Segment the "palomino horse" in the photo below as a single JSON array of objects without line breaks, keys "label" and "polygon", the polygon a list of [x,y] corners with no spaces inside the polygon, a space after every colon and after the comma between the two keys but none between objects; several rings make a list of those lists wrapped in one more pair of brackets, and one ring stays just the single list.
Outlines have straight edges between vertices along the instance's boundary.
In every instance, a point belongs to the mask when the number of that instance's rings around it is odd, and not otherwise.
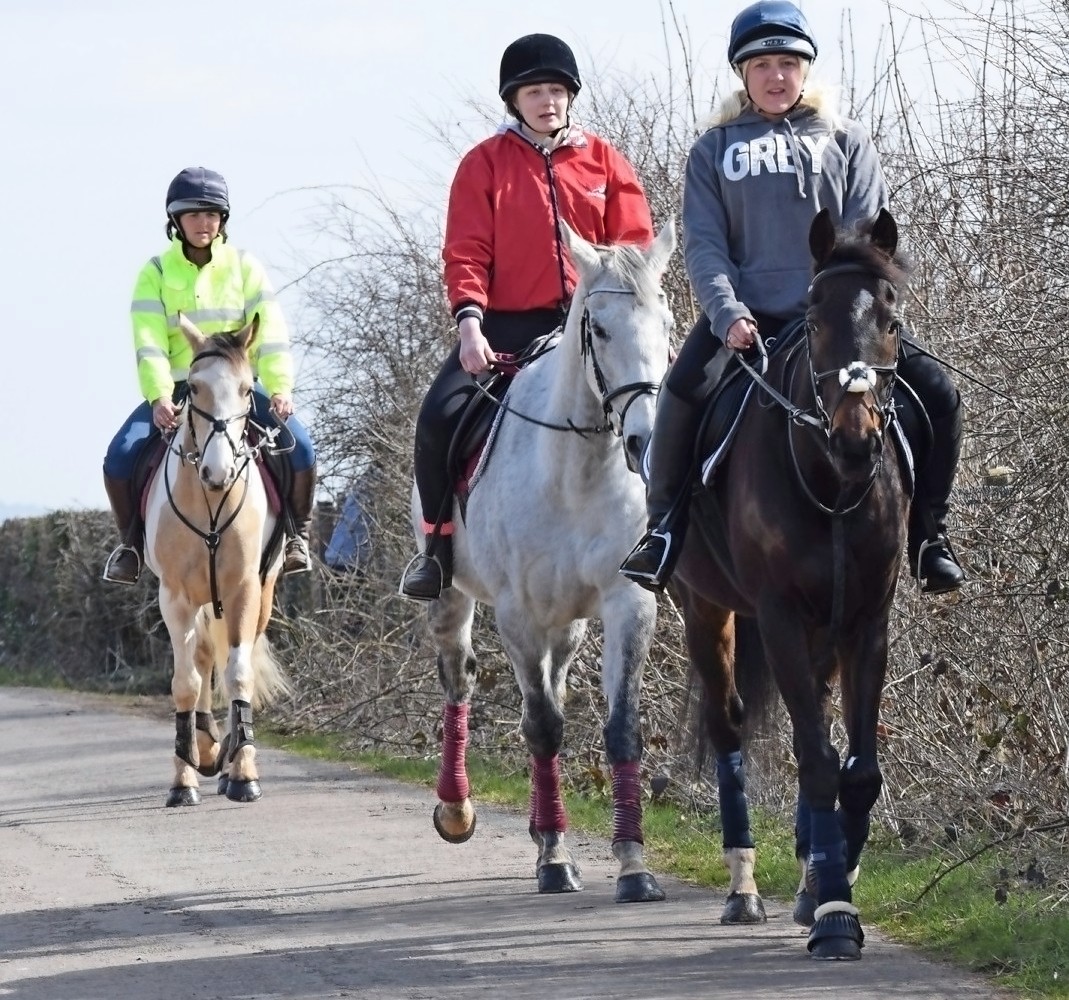
[{"label": "palomino horse", "polygon": [[[690,525],[675,578],[683,611],[689,657],[705,688],[704,722],[716,756],[725,861],[731,873],[730,893],[721,921],[728,924],[766,919],[753,874],[755,853],[750,831],[741,754],[745,708],[755,709],[775,681],[790,716],[799,782],[799,856],[804,868],[795,918],[811,926],[808,947],[814,958],[858,959],[864,935],[850,893],[882,780],[877,758],[877,723],[888,653],[888,623],[905,535],[910,488],[908,465],[900,460],[892,392],[900,343],[899,297],[906,278],[904,264],[896,256],[897,228],[890,214],[883,210],[862,236],[837,235],[825,209],[811,226],[810,247],[816,264],[803,336],[793,348],[776,354],[755,392],[764,399],[744,412],[728,462],[692,500]],[[844,766],[830,740],[830,687],[838,675],[848,747]],[[736,660],[735,615],[744,616]],[[754,626],[754,619],[760,641],[745,642]],[[756,695],[746,707],[738,690]]]},{"label": "palomino horse", "polygon": [[[560,789],[558,755],[564,736],[563,702],[568,669],[591,617],[601,618],[604,636],[602,682],[608,710],[603,743],[612,774],[614,813],[613,851],[620,865],[615,899],[622,902],[660,900],[665,896],[643,861],[639,764],[642,747],[639,713],[641,680],[656,618],[656,598],[618,575],[618,566],[644,522],[644,487],[634,470],[652,425],[656,393],[667,364],[672,318],[659,283],[675,244],[674,227],[670,222],[646,252],[634,247],[596,248],[562,226],[580,280],[559,343],[516,375],[506,397],[492,453],[468,500],[465,517],[454,513],[454,583],[428,609],[429,626],[438,651],[438,669],[445,696],[443,748],[434,821],[439,834],[452,844],[467,841],[476,826],[465,763],[469,703],[477,677],[470,633],[476,600],[495,606],[497,627],[522,693],[522,731],[531,754],[530,833],[538,849],[536,868],[539,893],[580,891],[580,874],[564,842],[566,816]],[[420,505],[413,492],[413,523],[422,542]]]},{"label": "palomino horse", "polygon": [[[176,715],[175,774],[167,806],[199,804],[198,776],[224,773],[219,790],[235,801],[253,801],[261,797],[253,741],[252,711],[288,691],[288,685],[272,654],[265,632],[271,613],[275,583],[281,564],[281,549],[261,580],[261,561],[276,522],[255,463],[259,446],[249,440],[253,375],[247,351],[258,329],[257,319],[238,332],[204,337],[188,319],[180,316],[180,325],[195,354],[188,373],[188,395],[182,418],[147,496],[145,562],[160,580],[159,605],[172,642],[174,658],[172,689]],[[212,712],[212,670],[220,677],[230,706],[228,731],[221,743]]]}]

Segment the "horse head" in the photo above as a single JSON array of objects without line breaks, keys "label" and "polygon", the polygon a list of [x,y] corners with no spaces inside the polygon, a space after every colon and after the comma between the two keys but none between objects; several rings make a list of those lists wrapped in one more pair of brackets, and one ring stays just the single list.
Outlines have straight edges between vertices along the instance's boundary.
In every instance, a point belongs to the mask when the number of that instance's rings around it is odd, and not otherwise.
[{"label": "horse head", "polygon": [[253,375],[248,349],[258,331],[258,316],[238,332],[205,336],[187,317],[179,315],[179,325],[193,351],[187,383],[189,393],[183,453],[192,457],[202,484],[212,491],[227,489],[233,484],[247,463],[245,436],[252,407]]},{"label": "horse head", "polygon": [[865,482],[875,475],[883,458],[884,436],[893,415],[892,393],[900,345],[899,297],[908,277],[907,265],[897,254],[897,225],[885,208],[858,234],[837,233],[826,208],[813,221],[808,239],[815,265],[806,318],[811,383],[819,418],[827,436],[831,459],[841,480],[850,483]]},{"label": "horse head", "polygon": [[581,309],[581,343],[586,365],[587,381],[613,431],[623,441],[628,469],[639,470],[642,450],[652,430],[656,394],[668,363],[669,335],[674,321],[660,282],[675,246],[675,224],[670,219],[648,249],[626,245],[607,247],[592,245],[562,223],[561,234],[580,277],[574,298]]}]

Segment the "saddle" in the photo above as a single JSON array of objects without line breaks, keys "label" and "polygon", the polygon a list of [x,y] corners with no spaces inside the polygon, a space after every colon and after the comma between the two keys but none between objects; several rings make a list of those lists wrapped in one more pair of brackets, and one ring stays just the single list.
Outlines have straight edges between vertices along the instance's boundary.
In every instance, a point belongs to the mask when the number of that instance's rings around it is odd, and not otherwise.
[{"label": "saddle", "polygon": [[515,375],[532,362],[555,347],[559,330],[536,339],[518,355],[499,355],[499,365],[489,375],[478,381],[479,388],[468,396],[450,443],[447,459],[447,468],[463,513],[468,499],[490,457],[500,421],[505,412],[504,402]]}]

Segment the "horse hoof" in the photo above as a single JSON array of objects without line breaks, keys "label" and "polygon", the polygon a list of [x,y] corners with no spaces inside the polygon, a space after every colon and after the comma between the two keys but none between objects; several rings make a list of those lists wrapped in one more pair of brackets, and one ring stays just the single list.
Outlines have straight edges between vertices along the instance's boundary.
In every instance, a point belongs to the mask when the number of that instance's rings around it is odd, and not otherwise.
[{"label": "horse hoof", "polygon": [[653,875],[648,872],[640,872],[620,876],[617,881],[615,896],[615,903],[651,902],[663,901],[666,897]]},{"label": "horse hoof", "polygon": [[475,832],[476,824],[476,815],[472,811],[470,825],[466,830],[458,832],[452,832],[445,827],[441,816],[442,804],[438,803],[433,812],[433,823],[436,831],[442,839],[451,844],[462,844],[469,840]]},{"label": "horse hoof", "polygon": [[813,896],[805,890],[799,890],[796,894],[792,917],[795,923],[805,927],[812,927],[815,921],[816,902]]},{"label": "horse hoof", "polygon": [[262,792],[258,780],[234,780],[228,782],[225,795],[228,799],[235,802],[251,802],[259,800],[262,796]]},{"label": "horse hoof", "polygon": [[753,924],[766,922],[767,918],[761,897],[755,893],[749,893],[731,892],[727,898],[720,920],[720,924]]},{"label": "horse hoof", "polygon": [[537,871],[538,893],[543,894],[577,892],[583,889],[579,869],[573,863],[562,863],[558,864],[545,864],[539,867]]},{"label": "horse hoof", "polygon": [[864,936],[858,917],[853,913],[837,911],[823,914],[817,919],[810,932],[807,947],[812,958],[820,960],[843,961],[860,960]]},{"label": "horse hoof", "polygon": [[226,795],[228,790],[229,780],[228,775],[224,774],[219,777],[217,784],[217,795]]},{"label": "horse hoof", "polygon": [[199,791],[196,787],[174,787],[170,789],[166,804],[167,807],[185,806],[194,806],[200,804],[201,798]]}]

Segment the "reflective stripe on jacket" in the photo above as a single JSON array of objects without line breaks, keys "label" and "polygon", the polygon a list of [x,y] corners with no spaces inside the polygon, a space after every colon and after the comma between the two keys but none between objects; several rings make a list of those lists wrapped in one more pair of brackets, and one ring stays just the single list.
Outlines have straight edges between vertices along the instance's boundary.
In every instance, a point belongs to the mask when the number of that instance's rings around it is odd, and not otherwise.
[{"label": "reflective stripe on jacket", "polygon": [[171,395],[175,383],[187,377],[193,351],[178,326],[178,313],[183,313],[206,335],[239,330],[258,313],[260,326],[250,351],[254,371],[269,395],[293,392],[293,364],[287,326],[272,288],[260,263],[253,257],[228,245],[218,237],[212,246],[212,260],[200,269],[183,255],[181,240],[176,237],[167,252],[147,262],[140,272],[134,289],[131,313],[139,383],[144,398],[151,402]]},{"label": "reflective stripe on jacket", "polygon": [[452,312],[468,304],[507,312],[559,307],[572,297],[577,277],[570,260],[561,261],[562,249],[557,231],[557,215],[586,240],[599,244],[628,243],[647,246],[654,236],[647,198],[631,164],[609,142],[573,126],[561,144],[550,153],[526,139],[512,126],[508,126],[482,142],[462,158],[450,191],[444,246],[445,282]]}]

